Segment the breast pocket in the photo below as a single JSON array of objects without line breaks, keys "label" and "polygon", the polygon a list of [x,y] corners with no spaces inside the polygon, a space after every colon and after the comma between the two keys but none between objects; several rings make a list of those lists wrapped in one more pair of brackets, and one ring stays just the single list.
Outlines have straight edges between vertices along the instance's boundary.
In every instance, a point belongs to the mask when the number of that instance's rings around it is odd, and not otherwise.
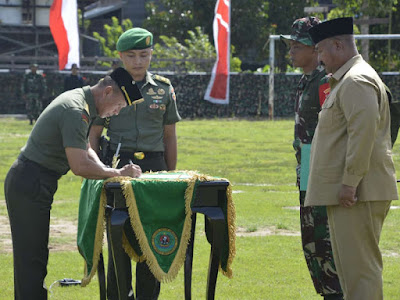
[{"label": "breast pocket", "polygon": [[161,103],[151,103],[151,104],[147,106],[147,113],[151,119],[158,119],[162,118],[165,112],[165,104]]},{"label": "breast pocket", "polygon": [[334,111],[335,102],[333,98],[328,98],[323,105],[319,114],[318,125],[319,127],[324,128],[333,127]]}]

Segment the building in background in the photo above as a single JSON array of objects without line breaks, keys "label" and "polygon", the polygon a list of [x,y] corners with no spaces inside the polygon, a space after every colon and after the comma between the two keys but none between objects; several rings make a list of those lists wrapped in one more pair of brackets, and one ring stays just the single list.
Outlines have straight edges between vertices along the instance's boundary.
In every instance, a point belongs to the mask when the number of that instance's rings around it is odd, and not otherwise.
[{"label": "building in background", "polygon": [[[53,0],[0,0],[0,69],[10,70],[15,71],[28,69],[30,63],[34,62],[39,64],[42,70],[58,70],[57,50],[49,28],[49,13]],[[102,0],[98,1],[88,0],[78,0],[78,7],[83,13],[83,20],[90,20],[90,26],[87,34],[80,23],[81,56],[87,59],[87,68],[94,64],[97,56],[101,56],[101,53],[98,41],[92,36],[91,32],[95,31],[102,32],[104,24],[109,23],[112,16],[122,19],[130,18],[135,26],[140,26],[143,21],[146,17],[145,4],[146,0],[125,1],[117,0]],[[81,69],[85,69],[85,60],[83,59]]]}]

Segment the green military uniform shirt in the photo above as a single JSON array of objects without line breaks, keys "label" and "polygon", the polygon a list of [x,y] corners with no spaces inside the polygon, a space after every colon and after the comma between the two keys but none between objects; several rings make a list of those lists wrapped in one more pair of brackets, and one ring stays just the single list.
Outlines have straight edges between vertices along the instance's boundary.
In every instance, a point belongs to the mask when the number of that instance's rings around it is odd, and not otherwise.
[{"label": "green military uniform shirt", "polygon": [[25,146],[22,148],[21,153],[27,158],[51,170],[53,170],[61,174],[67,173],[70,168],[68,162],[65,151],[66,147],[83,149],[87,149],[89,124],[91,119],[97,116],[94,100],[89,86],[65,92],[52,101],[39,117]]},{"label": "green military uniform shirt", "polygon": [[128,107],[122,109],[119,115],[111,117],[106,125],[106,119],[97,118],[93,124],[107,126],[107,134],[110,139],[110,148],[114,153],[119,142],[121,142],[121,151],[131,152],[138,151],[164,151],[163,137],[164,125],[169,125],[178,122],[181,118],[177,109],[175,93],[170,81],[166,78],[147,72],[144,83],[141,88],[141,92],[144,98],[144,102]]}]

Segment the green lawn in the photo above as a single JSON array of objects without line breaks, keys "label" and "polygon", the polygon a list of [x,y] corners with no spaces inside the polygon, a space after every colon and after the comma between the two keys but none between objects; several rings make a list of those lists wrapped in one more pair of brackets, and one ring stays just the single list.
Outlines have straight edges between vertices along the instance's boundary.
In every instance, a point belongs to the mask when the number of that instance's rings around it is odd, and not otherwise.
[{"label": "green lawn", "polygon": [[[298,196],[295,184],[295,163],[294,152],[291,145],[293,134],[293,120],[265,121],[225,120],[211,119],[213,120],[183,121],[177,124],[179,155],[177,168],[181,170],[196,170],[205,174],[227,178],[233,185],[233,198],[236,206],[237,218],[236,222],[240,233],[236,244],[237,254],[233,263],[234,279],[229,279],[219,274],[216,295],[216,299],[302,299],[306,300],[321,299],[315,292],[302,253],[299,232],[299,220],[297,206]],[[399,300],[400,288],[400,209],[392,209],[385,224],[380,245],[384,255],[384,286],[385,300]],[[46,283],[48,287],[57,279],[68,278],[81,279],[83,272],[83,260],[74,246],[76,237],[74,232],[67,232],[63,234],[51,233],[50,244],[51,248]],[[0,199],[4,199],[3,185],[5,176],[27,138],[31,129],[26,120],[17,120],[3,117],[0,121]],[[52,224],[76,225],[81,179],[69,173],[61,179],[52,210]],[[195,247],[192,289],[193,299],[205,299],[206,279],[210,246],[205,240],[203,219],[198,217]],[[13,284],[12,255],[6,239],[7,233],[0,229],[0,299],[13,299]],[[97,277],[86,287],[61,287],[53,285],[51,299],[99,299]],[[183,276],[182,270],[173,282],[162,285],[160,299],[184,299]],[[5,228],[7,214],[4,200],[0,200],[0,228]],[[397,169],[400,170],[400,163],[398,145],[395,145],[394,158]],[[392,204],[400,207],[400,201]]]}]

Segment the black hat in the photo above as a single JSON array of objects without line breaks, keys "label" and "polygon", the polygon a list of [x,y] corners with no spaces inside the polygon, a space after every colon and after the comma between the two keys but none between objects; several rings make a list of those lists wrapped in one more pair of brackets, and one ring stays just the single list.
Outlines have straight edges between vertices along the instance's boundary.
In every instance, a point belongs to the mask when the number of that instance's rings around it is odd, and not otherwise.
[{"label": "black hat", "polygon": [[119,68],[115,69],[110,75],[110,76],[117,84],[120,88],[123,94],[128,105],[130,105],[138,103],[143,102],[143,98],[141,93],[138,87],[135,82],[132,78],[130,74],[123,68]]},{"label": "black hat", "polygon": [[340,35],[344,35],[353,34],[353,17],[346,17],[344,18],[339,18],[326,21],[312,27],[308,31],[314,43],[316,44],[325,39],[328,38]]}]

